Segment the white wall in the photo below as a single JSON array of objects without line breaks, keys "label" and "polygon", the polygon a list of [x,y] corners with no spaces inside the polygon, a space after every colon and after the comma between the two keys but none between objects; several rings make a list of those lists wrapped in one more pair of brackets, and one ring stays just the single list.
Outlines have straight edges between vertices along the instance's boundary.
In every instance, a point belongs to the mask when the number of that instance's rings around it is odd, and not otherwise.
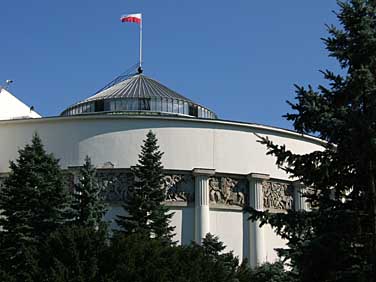
[{"label": "white wall", "polygon": [[240,261],[243,259],[244,238],[243,237],[243,212],[238,210],[234,211],[228,209],[224,210],[210,209],[210,233],[214,235],[219,237],[220,241],[224,242],[226,247],[225,251],[229,251],[233,250],[235,255],[239,257]]},{"label": "white wall", "polygon": [[0,172],[8,172],[8,161],[17,158],[17,149],[29,142],[33,133],[38,131],[48,151],[53,152],[60,160],[63,167],[80,165],[86,155],[90,156],[95,164],[100,165],[109,161],[117,167],[130,167],[137,162],[140,146],[147,133],[151,128],[157,135],[161,149],[165,153],[162,160],[166,169],[191,170],[198,167],[203,168],[213,168],[218,172],[241,174],[248,174],[252,172],[259,172],[269,174],[274,178],[288,179],[287,175],[276,167],[274,158],[266,155],[266,148],[257,142],[258,138],[252,133],[267,135],[273,140],[288,147],[299,153],[320,149],[320,142],[312,138],[306,138],[290,132],[271,128],[259,128],[253,125],[230,123],[219,121],[209,121],[193,119],[113,116],[97,116],[79,117],[53,118],[13,121],[0,121]]},{"label": "white wall", "polygon": [[277,248],[286,247],[286,241],[281,238],[281,237],[277,236],[275,232],[273,230],[270,225],[264,225],[263,228],[264,236],[265,250],[266,258],[268,262],[272,262],[276,260],[278,258],[277,253],[275,250]]},{"label": "white wall", "polygon": [[171,226],[175,226],[174,234],[175,233],[173,240],[178,242],[180,244],[188,244],[194,240],[194,230],[195,220],[194,208],[190,207],[171,207],[171,212],[174,212],[171,222]]}]

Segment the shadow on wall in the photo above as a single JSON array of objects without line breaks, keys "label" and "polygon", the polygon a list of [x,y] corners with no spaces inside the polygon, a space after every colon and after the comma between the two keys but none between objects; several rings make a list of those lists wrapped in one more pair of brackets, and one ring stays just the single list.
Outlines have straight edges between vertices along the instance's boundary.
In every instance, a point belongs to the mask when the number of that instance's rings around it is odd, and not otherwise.
[{"label": "shadow on wall", "polygon": [[194,242],[194,235],[195,229],[194,231],[195,221],[195,213],[194,215],[195,209],[193,208],[189,208],[187,207],[182,209],[181,237],[180,240],[182,244],[190,244],[193,240]]},{"label": "shadow on wall", "polygon": [[249,247],[250,247],[249,236],[249,229],[250,221],[248,220],[249,216],[249,213],[247,213],[243,212],[243,252],[242,250],[243,255],[243,259],[248,257]]}]

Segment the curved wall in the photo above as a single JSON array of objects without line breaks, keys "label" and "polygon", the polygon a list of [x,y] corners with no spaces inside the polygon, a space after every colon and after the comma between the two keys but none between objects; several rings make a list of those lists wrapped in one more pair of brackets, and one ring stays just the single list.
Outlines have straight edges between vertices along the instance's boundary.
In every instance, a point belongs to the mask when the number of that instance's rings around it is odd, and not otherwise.
[{"label": "curved wall", "polygon": [[248,174],[252,172],[260,172],[268,174],[275,178],[288,179],[287,175],[275,166],[275,159],[271,156],[267,156],[265,147],[257,142],[258,138],[254,133],[265,136],[280,144],[284,144],[298,154],[321,149],[321,141],[312,137],[305,137],[290,131],[257,125],[223,121],[172,117],[124,116],[98,116],[59,117],[24,120],[0,121],[0,172],[8,172],[8,160],[14,160],[17,156],[17,149],[30,142],[32,134],[36,131],[40,135],[47,150],[54,153],[60,160],[61,167],[78,166],[83,162],[85,156],[89,155],[95,164],[99,166],[107,162],[111,162],[115,168],[128,168],[137,162],[140,146],[148,131],[153,130],[156,134],[162,151],[164,151],[163,164],[166,169],[189,170],[196,168],[212,168],[219,172],[238,174]]}]

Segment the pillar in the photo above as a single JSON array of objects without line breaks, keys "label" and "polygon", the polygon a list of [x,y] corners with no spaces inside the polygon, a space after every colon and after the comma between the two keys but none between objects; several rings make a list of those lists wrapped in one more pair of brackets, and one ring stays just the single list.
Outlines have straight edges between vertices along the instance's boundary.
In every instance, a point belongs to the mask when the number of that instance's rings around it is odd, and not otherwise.
[{"label": "pillar", "polygon": [[196,168],[192,170],[195,178],[195,242],[201,244],[203,239],[210,230],[209,194],[209,177],[215,174],[215,169],[208,169]]},{"label": "pillar", "polygon": [[[260,223],[259,221],[249,221],[249,246],[248,259],[251,267],[253,268],[258,266],[266,262],[266,257],[264,237],[263,229],[259,227]],[[263,198],[263,193],[262,182],[269,179],[269,175],[265,174],[256,173],[252,173],[248,175],[249,185],[249,206],[259,211],[264,211]]]},{"label": "pillar", "polygon": [[305,186],[301,183],[299,181],[295,181],[291,184],[293,185],[294,193],[294,209],[297,211],[302,210],[306,210],[307,208],[306,199],[303,195],[305,192]]}]

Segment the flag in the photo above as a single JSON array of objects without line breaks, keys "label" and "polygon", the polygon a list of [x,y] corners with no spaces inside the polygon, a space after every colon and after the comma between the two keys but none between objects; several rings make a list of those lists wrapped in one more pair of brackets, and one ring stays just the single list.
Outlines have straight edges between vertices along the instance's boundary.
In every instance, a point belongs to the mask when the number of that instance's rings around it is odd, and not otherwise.
[{"label": "flag", "polygon": [[142,18],[142,14],[140,13],[136,13],[138,14],[130,14],[121,16],[120,20],[123,22],[133,22],[139,24],[141,24]]}]

